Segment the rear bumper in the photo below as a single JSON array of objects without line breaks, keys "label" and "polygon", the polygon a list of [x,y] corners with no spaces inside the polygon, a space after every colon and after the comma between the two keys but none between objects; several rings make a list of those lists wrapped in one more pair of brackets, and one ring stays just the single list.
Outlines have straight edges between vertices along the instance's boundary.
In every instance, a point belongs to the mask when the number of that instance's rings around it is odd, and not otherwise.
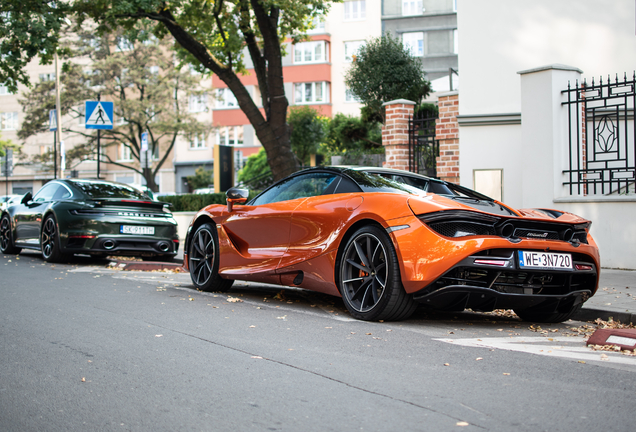
[{"label": "rear bumper", "polygon": [[166,239],[144,238],[125,236],[101,236],[96,239],[89,239],[90,243],[86,239],[76,238],[69,238],[64,252],[71,253],[81,253],[99,255],[146,256],[176,256],[179,248],[179,243],[178,239]]},{"label": "rear bumper", "polygon": [[575,306],[584,302],[592,295],[590,290],[575,291],[560,295],[524,294],[501,293],[492,289],[474,286],[460,285],[451,285],[426,294],[414,294],[414,300],[439,310],[462,310],[468,308],[478,311],[491,311],[495,309],[513,309],[520,310],[534,308],[539,308],[546,313],[568,312]]}]

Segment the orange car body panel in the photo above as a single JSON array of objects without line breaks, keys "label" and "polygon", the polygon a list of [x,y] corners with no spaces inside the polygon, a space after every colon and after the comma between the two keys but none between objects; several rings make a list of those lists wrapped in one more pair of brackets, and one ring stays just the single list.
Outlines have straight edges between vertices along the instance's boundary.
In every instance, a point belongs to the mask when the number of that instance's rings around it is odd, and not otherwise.
[{"label": "orange car body panel", "polygon": [[[201,210],[193,220],[194,225],[201,218],[212,219],[217,225],[220,251],[219,273],[226,278],[264,282],[301,287],[333,295],[340,295],[336,283],[335,269],[339,248],[354,225],[361,221],[372,221],[386,228],[400,227],[390,233],[398,258],[403,284],[407,293],[413,293],[428,285],[457,263],[479,251],[494,249],[529,250],[563,252],[589,255],[600,270],[600,257],[594,240],[588,235],[589,244],[581,244],[577,247],[567,242],[536,239],[523,239],[516,243],[498,236],[472,236],[456,238],[441,237],[418,219],[416,215],[438,211],[464,209],[473,212],[480,212],[473,208],[436,194],[413,195],[385,193],[346,193],[304,198],[257,206],[235,205],[231,213],[223,205],[212,205]],[[556,220],[537,210],[513,210],[516,214],[551,223],[587,223],[588,221],[570,213],[565,213]],[[302,270],[303,281],[296,286],[294,280]],[[187,265],[187,250],[184,264]]]}]

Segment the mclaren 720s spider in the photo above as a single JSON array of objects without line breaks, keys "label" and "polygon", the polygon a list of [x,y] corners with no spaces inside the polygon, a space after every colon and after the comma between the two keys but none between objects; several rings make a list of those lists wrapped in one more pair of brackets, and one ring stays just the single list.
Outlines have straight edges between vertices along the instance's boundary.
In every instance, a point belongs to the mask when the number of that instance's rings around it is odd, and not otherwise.
[{"label": "mclaren 720s spider", "polygon": [[397,170],[348,167],[320,167],[298,172],[276,183],[248,202],[248,190],[234,188],[227,191],[227,205],[210,205],[201,210],[192,220],[186,240],[184,261],[196,288],[207,291],[228,291],[234,280],[256,281],[303,288],[341,297],[352,317],[365,320],[402,320],[408,318],[419,304],[445,311],[512,309],[524,320],[539,322],[561,322],[572,316],[597,289],[600,265],[599,251],[589,232],[591,222],[570,213],[549,209],[515,209],[469,189],[439,180]]}]

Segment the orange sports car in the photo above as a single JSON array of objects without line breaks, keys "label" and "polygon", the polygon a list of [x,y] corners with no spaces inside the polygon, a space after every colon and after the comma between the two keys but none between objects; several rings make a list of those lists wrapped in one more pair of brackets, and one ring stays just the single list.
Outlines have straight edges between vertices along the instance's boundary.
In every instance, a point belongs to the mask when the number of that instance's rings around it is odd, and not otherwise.
[{"label": "orange sports car", "polygon": [[234,188],[227,191],[227,205],[210,205],[201,210],[193,219],[186,238],[184,262],[196,287],[205,291],[228,291],[235,279],[263,282],[304,288],[341,297],[352,316],[364,320],[399,320],[408,318],[420,303],[439,310],[460,311],[468,307],[474,310],[513,309],[522,319],[539,322],[561,322],[572,316],[597,289],[600,266],[599,251],[589,232],[591,222],[570,213],[548,209],[514,209],[469,189],[436,179],[397,170],[353,167],[319,167],[298,172],[278,182],[248,202],[248,190]]}]

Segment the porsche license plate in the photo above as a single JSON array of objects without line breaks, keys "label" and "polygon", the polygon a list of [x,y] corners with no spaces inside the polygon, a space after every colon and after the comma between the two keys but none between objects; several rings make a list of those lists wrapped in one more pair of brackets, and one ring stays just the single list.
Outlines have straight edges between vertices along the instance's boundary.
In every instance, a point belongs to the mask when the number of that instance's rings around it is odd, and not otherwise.
[{"label": "porsche license plate", "polygon": [[143,235],[155,235],[155,227],[142,226],[120,225],[120,233],[124,234]]},{"label": "porsche license plate", "polygon": [[525,251],[518,251],[520,268],[552,269],[561,270],[573,270],[571,254],[566,253],[547,252]]}]

